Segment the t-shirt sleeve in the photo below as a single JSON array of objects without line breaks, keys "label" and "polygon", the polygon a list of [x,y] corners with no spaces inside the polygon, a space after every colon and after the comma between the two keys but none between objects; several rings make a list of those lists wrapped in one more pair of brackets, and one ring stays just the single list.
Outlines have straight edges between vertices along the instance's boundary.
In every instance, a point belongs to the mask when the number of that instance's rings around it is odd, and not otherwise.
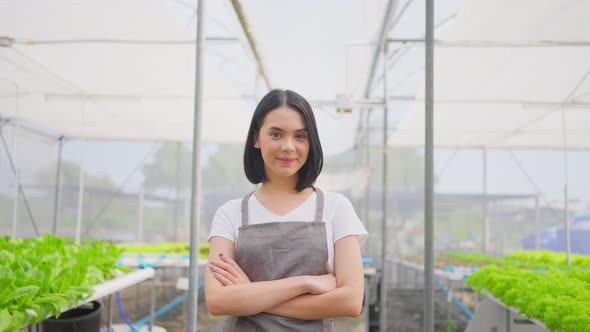
[{"label": "t-shirt sleeve", "polygon": [[344,196],[340,195],[336,205],[336,208],[333,220],[333,232],[334,242],[335,242],[344,237],[351,235],[357,235],[358,237],[360,246],[363,246],[368,237],[368,233],[357,215],[351,202]]},{"label": "t-shirt sleeve", "polygon": [[210,232],[208,237],[208,241],[210,241],[212,237],[219,236],[236,243],[236,236],[234,228],[234,223],[231,217],[229,212],[230,204],[226,204],[217,209],[215,214],[211,225]]}]

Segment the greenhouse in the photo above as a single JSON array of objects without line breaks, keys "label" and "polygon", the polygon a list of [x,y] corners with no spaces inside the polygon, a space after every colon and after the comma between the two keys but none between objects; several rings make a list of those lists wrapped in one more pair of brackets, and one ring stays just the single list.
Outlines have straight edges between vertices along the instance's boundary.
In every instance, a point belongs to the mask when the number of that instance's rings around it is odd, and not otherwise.
[{"label": "greenhouse", "polygon": [[[442,0],[240,1],[170,0],[80,1],[0,0],[0,332],[56,331],[240,331],[227,322],[259,322],[248,317],[262,317],[263,324],[250,326],[251,331],[412,331],[590,332],[590,20],[590,2],[581,0]],[[272,145],[260,147],[262,126],[249,126],[275,89],[295,91],[313,111],[311,117],[285,100],[267,114],[299,111],[297,120],[285,122],[289,129],[303,119],[305,127],[297,130],[295,145],[308,142],[305,160],[321,160],[314,178],[300,191],[314,197],[314,222],[296,221],[306,236],[287,234],[284,248],[260,247],[252,265],[268,257],[304,257],[291,265],[293,275],[258,280],[254,269],[240,263],[238,251],[249,242],[225,239],[249,284],[274,284],[304,276],[307,288],[278,301],[287,292],[260,291],[248,302],[237,292],[234,311],[224,311],[228,301],[213,301],[220,289],[267,289],[227,284],[212,276],[220,273],[219,221],[232,201],[241,214],[239,234],[249,234],[252,199],[265,209],[260,193],[270,180],[266,158],[259,185],[250,181],[247,139],[254,139],[263,159]],[[287,214],[266,209],[274,218],[254,240],[268,240]],[[354,295],[360,310],[325,305]],[[358,228],[343,235],[337,221],[358,220]],[[310,279],[334,282],[329,290],[311,290]],[[345,244],[360,253],[358,259],[340,255]],[[329,244],[313,257],[316,237]],[[275,319],[297,327],[262,327]],[[298,163],[298,158],[277,161],[285,170]],[[331,208],[335,196],[351,209]],[[358,284],[352,286],[351,271],[358,271]],[[319,261],[321,273],[306,269]],[[297,169],[297,186],[305,173]],[[290,131],[272,127],[287,137]],[[311,161],[299,169],[308,171]]]}]

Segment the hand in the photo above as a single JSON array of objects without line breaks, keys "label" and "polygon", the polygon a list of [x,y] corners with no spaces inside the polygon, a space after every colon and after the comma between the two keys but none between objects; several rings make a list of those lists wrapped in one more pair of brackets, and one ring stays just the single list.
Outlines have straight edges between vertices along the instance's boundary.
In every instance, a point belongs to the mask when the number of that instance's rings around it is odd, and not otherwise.
[{"label": "hand", "polygon": [[317,295],[322,294],[337,288],[336,277],[332,274],[323,274],[325,275],[313,276],[306,276],[307,278],[308,293],[313,295]]},{"label": "hand", "polygon": [[208,267],[212,272],[215,278],[219,281],[225,286],[237,284],[243,284],[251,282],[248,277],[234,260],[226,256],[222,252],[219,255],[220,260],[209,261]]}]

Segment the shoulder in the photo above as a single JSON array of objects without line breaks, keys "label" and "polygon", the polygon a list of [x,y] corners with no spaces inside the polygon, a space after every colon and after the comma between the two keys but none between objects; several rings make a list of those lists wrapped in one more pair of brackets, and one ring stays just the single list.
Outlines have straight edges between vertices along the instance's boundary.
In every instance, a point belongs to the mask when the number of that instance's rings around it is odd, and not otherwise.
[{"label": "shoulder", "polygon": [[349,202],[348,198],[342,194],[337,192],[323,191],[322,190],[324,197],[324,201],[327,207],[328,206],[333,206],[335,207],[343,203]]},{"label": "shoulder", "polygon": [[244,198],[233,199],[228,201],[219,207],[216,212],[215,215],[216,218],[229,219],[235,219],[236,217],[241,215],[241,203]]},{"label": "shoulder", "polygon": [[348,198],[344,195],[337,192],[323,191],[324,197],[325,214],[327,219],[331,220],[335,217],[337,217],[342,214],[350,214],[354,209],[352,204]]},{"label": "shoulder", "polygon": [[228,201],[222,205],[218,208],[218,211],[231,211],[237,209],[235,208],[240,208],[241,210],[241,203],[243,199],[244,198],[237,198]]}]

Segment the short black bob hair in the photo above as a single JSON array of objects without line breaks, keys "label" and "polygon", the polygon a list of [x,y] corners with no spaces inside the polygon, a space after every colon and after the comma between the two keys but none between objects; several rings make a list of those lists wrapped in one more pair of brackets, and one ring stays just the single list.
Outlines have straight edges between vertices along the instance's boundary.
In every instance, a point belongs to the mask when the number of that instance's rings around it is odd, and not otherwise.
[{"label": "short black bob hair", "polygon": [[295,190],[299,192],[314,184],[322,169],[323,165],[323,153],[313,112],[311,107],[305,98],[293,91],[275,89],[267,93],[258,104],[252,117],[245,145],[244,154],[244,169],[246,176],[251,183],[256,184],[266,181],[264,163],[260,149],[254,147],[255,143],[254,139],[256,134],[259,132],[265,118],[268,113],[282,106],[287,106],[301,113],[304,119],[307,131],[310,146],[307,159],[298,172],[298,181],[296,185]]}]

